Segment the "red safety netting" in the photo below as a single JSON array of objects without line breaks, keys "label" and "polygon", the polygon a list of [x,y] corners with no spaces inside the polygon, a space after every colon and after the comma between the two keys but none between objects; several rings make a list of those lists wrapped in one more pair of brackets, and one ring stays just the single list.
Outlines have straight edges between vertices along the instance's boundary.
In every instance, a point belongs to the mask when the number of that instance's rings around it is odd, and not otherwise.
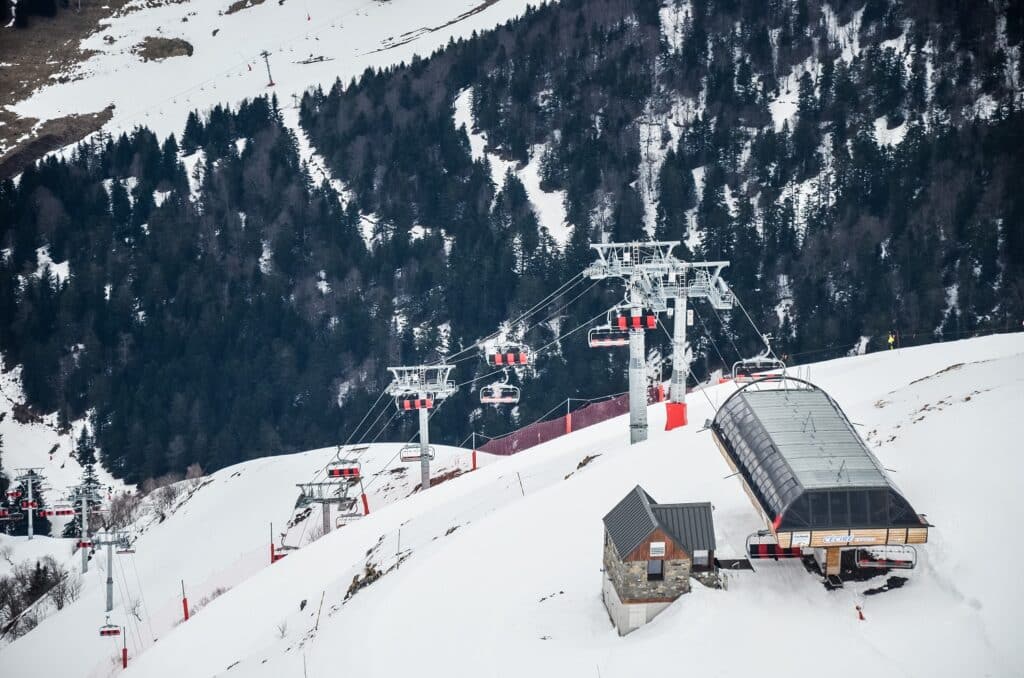
[{"label": "red safety netting", "polygon": [[[579,430],[629,412],[629,398],[627,393],[597,402],[588,403],[566,415],[561,416],[553,420],[534,423],[500,438],[492,439],[477,449],[492,454],[505,456],[514,454],[559,437],[572,431]],[[659,402],[663,397],[663,391],[653,388],[648,391],[648,402]]]}]

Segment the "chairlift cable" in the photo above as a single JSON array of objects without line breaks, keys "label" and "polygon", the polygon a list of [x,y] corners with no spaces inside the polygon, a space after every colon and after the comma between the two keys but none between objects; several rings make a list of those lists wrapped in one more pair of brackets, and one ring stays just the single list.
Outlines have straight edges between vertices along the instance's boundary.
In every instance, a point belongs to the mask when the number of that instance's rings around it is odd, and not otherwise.
[{"label": "chairlift cable", "polygon": [[700,314],[695,305],[693,305],[694,313],[700,322],[705,335],[712,345],[721,362],[724,370],[727,365],[726,360],[721,352],[701,314]]},{"label": "chairlift cable", "polygon": [[[684,368],[687,374],[687,377],[693,377],[695,383],[695,387],[700,385],[696,377],[690,368],[688,362],[684,360]],[[713,412],[716,409],[714,404],[706,392],[706,389],[700,388],[699,390],[708,402]],[[668,338],[672,340],[673,338],[659,318],[659,324],[662,328]],[[676,321],[681,321],[685,322],[685,318],[677,318]],[[673,370],[677,369],[677,365],[673,361]]]},{"label": "chairlift cable", "polygon": [[720,315],[713,305],[709,305],[719,322],[722,330],[732,346],[735,353],[736,353],[738,360],[742,361],[744,359],[731,335],[727,330],[726,326],[722,320]]},{"label": "chairlift cable", "polygon": [[[129,608],[129,597],[127,584],[122,567],[121,572],[121,576],[120,580],[115,580],[122,598],[122,606],[125,619],[125,625],[128,632],[129,630],[128,638],[131,639],[131,632],[134,632],[137,645],[137,654],[141,654],[142,650],[142,645],[141,636],[137,628],[133,623],[132,619],[132,615]],[[115,575],[112,571],[110,575],[113,580]],[[116,564],[111,566],[116,569]]]},{"label": "chairlift cable", "polygon": [[139,589],[144,611],[146,615],[147,625],[150,631],[150,634],[154,642],[157,639],[152,627],[150,609],[144,595],[144,589],[143,589],[135,560],[135,553],[130,554],[130,559]]},{"label": "chairlift cable", "polygon": [[[428,421],[434,417],[447,400],[447,398],[438,402],[437,406],[433,408],[428,417]],[[366,484],[363,489],[364,493],[371,487],[383,473],[379,473],[371,478]],[[392,457],[382,466],[382,470],[386,468],[401,455],[401,450]],[[403,446],[410,444],[420,436],[418,430]],[[396,411],[392,419],[400,412]]]},{"label": "chairlift cable", "polygon": [[[560,286],[554,291],[515,318],[507,322],[509,327],[513,327],[539,310],[544,304],[549,303],[560,296],[568,294],[570,290],[585,281],[582,272],[575,275]],[[457,358],[457,356],[479,350],[485,343],[501,334],[500,330],[478,340],[472,344],[438,362],[438,363],[453,364],[476,356],[470,356],[466,358]],[[524,333],[545,322],[556,314],[552,313],[542,320],[531,324],[525,329]],[[576,296],[573,301],[579,298],[582,294]],[[558,312],[565,308],[568,304],[561,308]],[[589,287],[584,292],[589,291]]]}]

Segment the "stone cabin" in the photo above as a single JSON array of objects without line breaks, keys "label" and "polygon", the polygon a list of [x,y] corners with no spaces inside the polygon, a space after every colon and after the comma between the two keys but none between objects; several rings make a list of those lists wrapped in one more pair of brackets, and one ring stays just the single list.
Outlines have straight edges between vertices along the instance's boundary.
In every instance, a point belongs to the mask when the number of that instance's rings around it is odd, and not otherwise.
[{"label": "stone cabin", "polygon": [[609,615],[621,635],[625,635],[650,621],[682,594],[689,592],[691,571],[714,570],[715,540],[711,506],[710,502],[669,504],[659,504],[640,487],[636,485],[603,519],[605,530],[603,564],[604,577],[602,596]]}]

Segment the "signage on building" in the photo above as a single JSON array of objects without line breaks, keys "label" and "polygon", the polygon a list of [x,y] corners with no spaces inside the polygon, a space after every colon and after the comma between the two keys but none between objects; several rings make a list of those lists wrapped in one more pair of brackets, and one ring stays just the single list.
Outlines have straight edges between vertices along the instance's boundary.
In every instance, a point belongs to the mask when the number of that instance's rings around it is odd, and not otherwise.
[{"label": "signage on building", "polygon": [[795,547],[810,546],[811,536],[810,532],[793,532],[791,546]]},{"label": "signage on building", "polygon": [[823,542],[827,544],[832,543],[848,543],[852,542],[854,538],[853,535],[831,535],[823,537]]}]

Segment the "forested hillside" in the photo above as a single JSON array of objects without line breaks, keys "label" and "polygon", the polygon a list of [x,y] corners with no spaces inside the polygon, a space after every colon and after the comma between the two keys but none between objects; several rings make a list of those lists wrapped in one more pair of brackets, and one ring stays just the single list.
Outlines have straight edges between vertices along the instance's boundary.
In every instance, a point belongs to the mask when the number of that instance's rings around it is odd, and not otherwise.
[{"label": "forested hillside", "polygon": [[[504,320],[531,312],[508,331],[537,347],[594,317],[617,300],[622,291],[579,281],[538,310],[531,307],[590,263],[589,242],[654,237],[684,241],[681,256],[733,261],[725,273],[747,309],[790,362],[845,353],[894,329],[907,344],[1020,325],[1024,312],[1024,100],[1021,95],[1024,10],[1011,2],[755,1],[567,0],[408,64],[305,95],[294,130],[282,102],[264,99],[190,115],[181,138],[159,139],[142,127],[128,137],[93,139],[65,159],[51,158],[0,186],[0,313],[5,368],[23,364],[24,389],[32,405],[71,420],[91,411],[103,463],[132,482],[197,462],[211,470],[245,458],[328,445],[343,440],[387,380],[385,365],[437,359],[494,332]],[[472,427],[492,435],[541,415],[567,396],[587,397],[625,390],[625,354],[587,349],[583,331],[549,348],[513,413],[480,407],[468,386],[439,411],[433,427],[438,440],[458,444]],[[696,377],[760,348],[742,315],[719,317],[700,304],[693,337]],[[309,171],[302,148],[306,132],[332,175]],[[465,360],[454,375],[461,383],[488,369],[479,361]],[[565,222],[538,204],[538,194],[563,203]],[[665,332],[648,333],[654,357],[665,351]],[[397,418],[383,435],[396,440],[411,430]],[[525,186],[533,167],[540,178],[539,192]]]}]

